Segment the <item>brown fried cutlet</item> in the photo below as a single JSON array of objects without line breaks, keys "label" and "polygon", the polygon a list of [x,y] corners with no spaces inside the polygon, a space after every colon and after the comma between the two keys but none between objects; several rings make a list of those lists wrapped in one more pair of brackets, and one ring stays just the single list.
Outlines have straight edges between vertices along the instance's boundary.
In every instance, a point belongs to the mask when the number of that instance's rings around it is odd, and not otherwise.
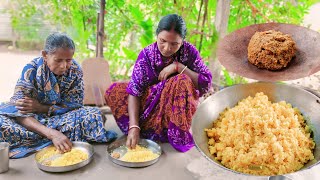
[{"label": "brown fried cutlet", "polygon": [[286,67],[295,55],[296,51],[296,44],[290,35],[277,31],[270,30],[268,31],[260,32],[256,32],[252,37],[249,43],[248,48],[248,59],[250,63],[260,68],[271,70],[279,70]]}]

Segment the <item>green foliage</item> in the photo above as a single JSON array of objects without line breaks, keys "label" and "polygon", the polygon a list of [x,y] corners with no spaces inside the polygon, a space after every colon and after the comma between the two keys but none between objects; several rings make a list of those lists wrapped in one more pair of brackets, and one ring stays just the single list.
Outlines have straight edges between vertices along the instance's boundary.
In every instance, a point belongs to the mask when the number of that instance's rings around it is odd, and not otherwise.
[{"label": "green foliage", "polygon": [[47,35],[55,31],[60,31],[68,33],[75,41],[78,53],[76,57],[81,58],[92,56],[95,54],[88,49],[89,42],[95,43],[96,21],[97,17],[96,13],[99,8],[99,0],[54,0],[50,1],[44,0],[17,0],[10,2],[10,11],[12,18],[12,25],[15,31],[22,40],[37,41],[44,41]]},{"label": "green foliage", "polygon": [[[231,32],[235,30],[252,24],[256,24],[270,22],[274,22],[287,23],[301,25],[303,21],[305,13],[306,15],[311,5],[312,5],[320,1],[318,0],[266,0],[233,0],[231,4],[230,10],[230,14],[228,26],[228,31]],[[292,1],[296,1],[296,6],[292,4]]]},{"label": "green foliage", "polygon": [[[209,57],[215,56],[215,51],[219,38],[214,25],[214,21],[217,5],[217,0],[175,0],[165,1],[143,0],[106,0],[105,23],[104,57],[110,63],[110,70],[113,80],[128,79],[130,75],[130,71],[138,55],[142,48],[154,42],[156,37],[155,32],[158,23],[161,17],[171,13],[176,13],[181,15],[186,21],[188,31],[186,40],[194,44],[198,49],[206,64],[209,65]],[[89,50],[89,45],[96,46],[96,38],[97,12],[99,12],[100,0],[17,0],[11,2],[12,25],[16,32],[24,39],[35,41],[43,41],[49,32],[58,30],[66,32],[74,39],[77,49],[76,58],[79,60],[89,57],[95,56],[94,49]],[[228,32],[256,23],[275,22],[279,22],[297,24],[301,24],[304,16],[311,5],[320,0],[298,0],[296,6],[291,4],[292,0],[231,0],[230,13],[228,28]],[[244,81],[238,76],[234,77],[230,76],[228,72],[224,69],[225,85],[230,85]],[[48,28],[41,34],[39,29]]]},{"label": "green foliage", "polygon": [[221,83],[222,86],[231,86],[237,84],[244,84],[248,82],[248,81],[240,76],[236,75],[233,78],[226,69],[221,70],[223,71],[224,78],[224,82]]}]

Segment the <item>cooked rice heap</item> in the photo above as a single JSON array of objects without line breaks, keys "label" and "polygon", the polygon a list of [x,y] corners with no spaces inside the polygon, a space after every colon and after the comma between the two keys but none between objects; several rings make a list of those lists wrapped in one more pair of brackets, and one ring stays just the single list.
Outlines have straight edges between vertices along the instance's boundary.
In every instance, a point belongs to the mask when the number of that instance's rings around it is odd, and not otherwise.
[{"label": "cooked rice heap", "polygon": [[[38,160],[40,162],[45,165],[50,166],[67,166],[71,165],[76,164],[83,161],[88,159],[88,154],[85,152],[81,150],[76,148],[72,148],[72,150],[63,154],[59,154],[61,153],[54,147],[51,147],[43,153]],[[60,157],[54,158],[51,160],[46,160],[51,158],[55,156],[59,156]]]},{"label": "cooked rice heap", "polygon": [[135,149],[130,149],[128,148],[126,153],[120,159],[120,160],[128,162],[144,162],[153,160],[159,157],[159,154],[155,153],[151,150],[147,148],[138,145],[137,144]]},{"label": "cooked rice heap", "polygon": [[242,100],[234,107],[226,110],[222,112],[217,120],[213,124],[213,129],[204,129],[208,137],[209,150],[216,160],[220,161],[225,167],[244,173],[259,175],[276,175],[290,173],[298,170],[304,166],[308,161],[314,159],[313,152],[315,145],[314,141],[310,136],[311,132],[310,128],[305,122],[304,118],[298,109],[292,107],[292,105],[283,101],[276,103],[269,101],[267,96],[261,92],[252,97],[250,96]]}]

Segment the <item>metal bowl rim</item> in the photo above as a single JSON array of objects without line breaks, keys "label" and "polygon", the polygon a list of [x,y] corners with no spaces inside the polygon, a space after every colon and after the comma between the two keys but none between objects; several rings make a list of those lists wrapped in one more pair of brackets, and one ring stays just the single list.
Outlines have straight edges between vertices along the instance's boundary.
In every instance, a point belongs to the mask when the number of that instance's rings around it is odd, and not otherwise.
[{"label": "metal bowl rim", "polygon": [[[215,165],[221,168],[237,174],[245,175],[254,177],[255,176],[259,177],[263,177],[267,178],[271,176],[262,176],[244,173],[233,170],[226,167],[216,162],[205,154],[201,149],[196,141],[194,139],[194,143],[196,148],[200,153],[200,154]],[[291,88],[295,88],[301,90],[302,90],[312,95],[318,99],[320,98],[316,95],[306,90],[295,85],[286,84],[274,82],[264,82],[258,81],[260,82],[247,83],[250,84],[274,84],[282,86],[287,86]],[[218,95],[222,93],[228,89],[233,88],[237,86],[244,86],[248,84],[234,84],[236,85],[229,86],[224,88],[220,90],[211,96],[215,95],[214,96]],[[300,170],[291,173],[283,174],[284,175],[289,175],[293,173],[300,172],[307,170],[316,166],[320,164],[320,161],[318,161],[318,162],[312,165],[307,168],[302,167]],[[205,103],[208,101],[210,101],[208,96],[201,104]],[[191,128],[194,123],[194,121],[192,121],[192,123]]]}]

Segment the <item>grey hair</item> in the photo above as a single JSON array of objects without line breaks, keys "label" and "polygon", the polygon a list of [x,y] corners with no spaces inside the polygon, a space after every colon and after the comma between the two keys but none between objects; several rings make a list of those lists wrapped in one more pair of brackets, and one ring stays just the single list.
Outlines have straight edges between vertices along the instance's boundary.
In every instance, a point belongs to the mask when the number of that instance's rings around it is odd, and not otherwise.
[{"label": "grey hair", "polygon": [[75,50],[75,45],[72,39],[67,35],[63,33],[52,33],[47,37],[45,42],[44,51],[49,54],[51,54],[55,52],[58,48],[68,49]]}]

